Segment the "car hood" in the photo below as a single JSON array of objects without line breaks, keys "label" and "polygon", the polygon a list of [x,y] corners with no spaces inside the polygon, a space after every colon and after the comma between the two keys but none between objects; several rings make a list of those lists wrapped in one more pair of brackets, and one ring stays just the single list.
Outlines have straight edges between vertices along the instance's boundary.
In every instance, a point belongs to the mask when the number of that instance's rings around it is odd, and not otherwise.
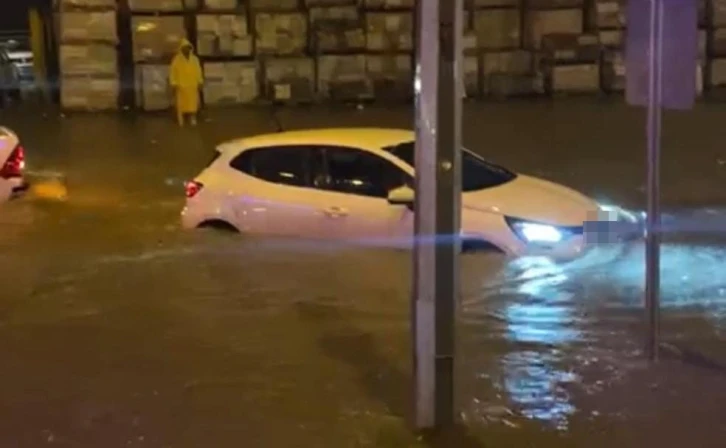
[{"label": "car hood", "polygon": [[570,188],[548,181],[525,175],[518,175],[514,180],[496,187],[463,193],[462,203],[463,209],[470,209],[559,226],[580,226],[599,210],[597,203],[586,196]]}]

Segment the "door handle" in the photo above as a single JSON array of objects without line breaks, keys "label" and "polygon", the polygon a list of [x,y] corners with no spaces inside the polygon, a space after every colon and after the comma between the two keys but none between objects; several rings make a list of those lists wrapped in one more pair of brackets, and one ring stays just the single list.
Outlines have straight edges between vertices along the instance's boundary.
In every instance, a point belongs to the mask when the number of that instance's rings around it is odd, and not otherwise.
[{"label": "door handle", "polygon": [[327,216],[332,217],[343,217],[348,215],[348,213],[347,209],[340,207],[334,206],[328,208],[323,211]]}]

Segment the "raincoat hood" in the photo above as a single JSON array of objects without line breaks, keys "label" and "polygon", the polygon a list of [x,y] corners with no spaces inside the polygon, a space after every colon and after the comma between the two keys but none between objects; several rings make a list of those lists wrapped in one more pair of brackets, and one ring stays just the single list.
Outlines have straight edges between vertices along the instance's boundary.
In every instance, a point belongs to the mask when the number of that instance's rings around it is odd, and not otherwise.
[{"label": "raincoat hood", "polygon": [[186,47],[190,47],[193,53],[194,50],[194,47],[190,41],[188,39],[184,38],[179,42],[178,52],[181,53],[182,49]]}]

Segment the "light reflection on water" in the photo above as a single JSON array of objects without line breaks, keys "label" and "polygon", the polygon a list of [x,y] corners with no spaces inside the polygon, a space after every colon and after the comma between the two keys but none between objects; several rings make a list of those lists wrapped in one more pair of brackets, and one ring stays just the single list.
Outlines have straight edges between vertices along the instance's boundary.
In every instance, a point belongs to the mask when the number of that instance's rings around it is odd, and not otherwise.
[{"label": "light reflection on water", "polygon": [[[503,385],[511,400],[519,407],[522,414],[529,418],[544,421],[563,429],[567,428],[567,420],[576,410],[563,384],[577,380],[573,374],[558,367],[563,362],[561,350],[551,350],[555,346],[562,347],[579,339],[580,335],[572,311],[573,294],[561,287],[569,279],[561,267],[544,259],[522,259],[511,266],[520,273],[515,278],[528,279],[506,292],[518,299],[506,305],[505,311],[507,330],[505,337],[513,344],[513,349],[500,360],[504,371]],[[541,346],[543,350],[518,349],[519,346]]]},{"label": "light reflection on water", "polygon": [[[608,254],[566,265],[552,264],[545,259],[527,258],[509,262],[495,281],[496,285],[487,287],[486,295],[465,303],[465,319],[470,323],[482,325],[476,318],[486,308],[489,318],[488,327],[492,328],[491,316],[496,318],[498,337],[509,342],[498,355],[495,371],[490,370],[485,376],[504,395],[501,399],[521,416],[563,430],[579,409],[573,394],[602,392],[602,385],[620,381],[632,366],[634,346],[639,346],[643,302],[642,289],[644,272],[643,247],[637,243],[625,248],[605,248]],[[685,340],[686,335],[714,338],[708,329],[726,326],[726,276],[722,271],[726,255],[722,247],[667,243],[662,246],[662,302],[665,338]],[[477,413],[490,421],[497,408],[489,402],[489,408],[481,406]]]},{"label": "light reflection on water", "polygon": [[[622,315],[639,318],[642,301],[643,249],[636,245],[631,251],[613,263],[558,265],[541,258],[527,258],[506,263],[477,261],[478,287],[485,284],[464,307],[470,308],[467,318],[477,320],[479,342],[483,335],[489,343],[471,364],[476,368],[466,373],[480,378],[500,391],[507,403],[501,406],[501,397],[488,397],[488,404],[474,398],[478,418],[491,420],[494,413],[506,419],[512,415],[508,405],[523,417],[564,430],[583,403],[574,401],[573,388],[602,393],[603,385],[623,371],[620,353],[604,361],[602,347],[615,338],[635,339],[639,338],[615,320]],[[408,253],[355,251],[344,245],[305,241],[242,239],[202,232],[171,236],[171,243],[138,251],[124,249],[96,255],[101,249],[76,246],[72,257],[79,263],[79,251],[88,253],[87,269],[77,271],[69,283],[91,282],[99,270],[132,269],[134,264],[142,265],[144,273],[155,272],[166,279],[175,267],[194,280],[192,288],[178,293],[187,299],[174,304],[199,320],[201,316],[214,322],[240,316],[273,316],[287,310],[291,299],[323,301],[336,309],[361,317],[363,309],[378,328],[381,322],[398,319],[403,321],[408,280],[403,278],[409,257]],[[668,244],[663,246],[663,308],[669,310],[688,311],[722,325],[726,314],[723,266],[726,256],[722,248]],[[587,385],[580,375],[587,377],[580,367],[594,363],[598,378]],[[190,269],[184,259],[204,259],[211,269]],[[392,289],[391,297],[403,297],[399,307],[394,300],[375,299],[381,290]],[[78,306],[62,311],[69,315],[93,312],[94,307]],[[33,319],[57,319],[61,312],[48,306],[47,316],[32,315]],[[269,278],[270,272],[285,272],[294,262],[296,267],[294,274]],[[380,287],[372,288],[362,272],[373,272]],[[584,307],[598,319],[585,320]],[[44,297],[42,288],[34,287],[34,295]],[[69,286],[66,295],[75,297],[77,292]],[[683,331],[693,335],[693,326],[684,326]],[[496,316],[499,324],[481,319]],[[612,310],[628,311],[614,317]],[[18,255],[7,258],[17,264]],[[179,287],[162,283],[165,289]],[[333,271],[339,280],[329,278]],[[305,264],[298,263],[304,254]]]},{"label": "light reflection on water", "polygon": [[555,365],[563,360],[557,354],[528,350],[509,353],[502,360],[502,367],[506,372],[503,384],[511,399],[520,409],[520,411],[525,417],[538,420],[555,425],[559,429],[567,429],[568,417],[575,413],[576,409],[564,384],[579,380],[575,374],[558,369]]}]

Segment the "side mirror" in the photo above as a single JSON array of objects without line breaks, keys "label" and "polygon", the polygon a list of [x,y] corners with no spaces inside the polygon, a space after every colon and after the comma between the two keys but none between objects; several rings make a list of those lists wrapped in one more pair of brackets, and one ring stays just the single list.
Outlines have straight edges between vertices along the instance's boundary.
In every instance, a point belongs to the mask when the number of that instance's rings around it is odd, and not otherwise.
[{"label": "side mirror", "polygon": [[413,190],[407,186],[403,186],[398,188],[397,188],[390,191],[387,198],[389,204],[394,205],[402,205],[407,207],[412,210],[414,206],[415,194],[414,190]]}]

